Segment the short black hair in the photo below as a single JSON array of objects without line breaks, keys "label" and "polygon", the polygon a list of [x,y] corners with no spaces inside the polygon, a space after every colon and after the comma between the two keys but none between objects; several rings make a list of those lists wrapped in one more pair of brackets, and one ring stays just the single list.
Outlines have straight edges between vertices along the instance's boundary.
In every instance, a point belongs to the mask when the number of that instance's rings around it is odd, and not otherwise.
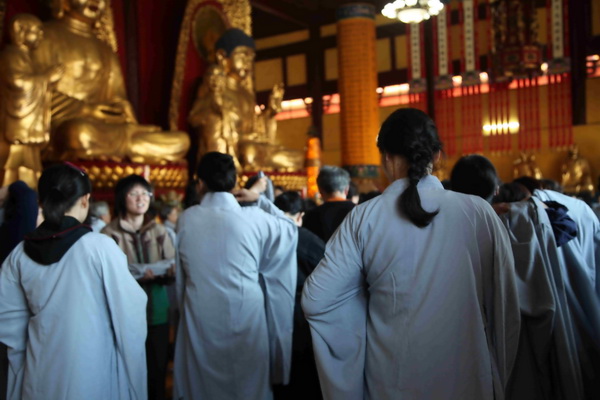
[{"label": "short black hair", "polygon": [[284,212],[294,215],[298,213],[303,211],[304,207],[304,203],[299,193],[295,191],[286,191],[275,198],[274,204],[280,209]]},{"label": "short black hair", "polygon": [[451,173],[451,189],[456,192],[475,195],[480,197],[491,203],[492,200],[499,183],[496,170],[494,166],[486,157],[479,155],[469,155],[463,157],[457,161]]},{"label": "short black hair", "polygon": [[542,189],[542,185],[541,185],[540,181],[535,178],[528,176],[522,176],[518,178],[513,180],[513,182],[518,183],[526,187],[532,195],[536,189]]},{"label": "short black hair", "polygon": [[235,186],[237,181],[236,168],[232,156],[230,155],[217,152],[208,152],[201,159],[197,169],[197,176],[207,187],[210,192],[230,192]]},{"label": "short black hair", "polygon": [[148,181],[143,177],[139,175],[132,174],[118,181],[115,187],[115,215],[119,217],[123,217],[127,214],[127,210],[126,201],[127,195],[133,187],[138,185],[143,187],[147,191],[152,194],[152,187]]}]

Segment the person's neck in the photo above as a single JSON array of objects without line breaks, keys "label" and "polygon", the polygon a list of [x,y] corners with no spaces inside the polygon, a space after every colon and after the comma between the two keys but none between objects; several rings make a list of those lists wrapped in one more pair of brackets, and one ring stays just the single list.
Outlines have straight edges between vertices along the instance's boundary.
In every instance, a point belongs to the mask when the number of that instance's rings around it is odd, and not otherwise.
[{"label": "person's neck", "polygon": [[87,36],[93,35],[93,24],[86,20],[74,15],[66,14],[62,19],[69,29],[73,32]]},{"label": "person's neck", "polygon": [[144,215],[135,215],[127,214],[123,219],[129,224],[130,224],[132,228],[136,231],[140,230],[143,224],[144,220]]},{"label": "person's neck", "polygon": [[346,200],[346,195],[344,192],[340,191],[335,191],[337,192],[327,193],[329,194],[322,193],[322,197],[324,202],[333,201],[342,201]]}]

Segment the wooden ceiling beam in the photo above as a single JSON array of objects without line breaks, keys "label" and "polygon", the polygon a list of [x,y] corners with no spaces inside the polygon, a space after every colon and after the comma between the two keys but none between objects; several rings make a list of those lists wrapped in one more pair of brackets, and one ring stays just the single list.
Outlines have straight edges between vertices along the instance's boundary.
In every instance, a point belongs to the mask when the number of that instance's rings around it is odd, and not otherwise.
[{"label": "wooden ceiling beam", "polygon": [[254,7],[272,15],[278,18],[295,24],[304,28],[309,28],[310,24],[311,16],[306,9],[301,9],[281,1],[276,2],[267,0],[251,0],[252,7]]}]

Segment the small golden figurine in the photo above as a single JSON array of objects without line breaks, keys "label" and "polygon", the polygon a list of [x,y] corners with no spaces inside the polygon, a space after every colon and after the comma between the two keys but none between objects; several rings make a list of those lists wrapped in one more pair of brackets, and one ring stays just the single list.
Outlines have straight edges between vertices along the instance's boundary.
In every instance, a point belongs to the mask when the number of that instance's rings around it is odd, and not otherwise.
[{"label": "small golden figurine", "polygon": [[4,165],[4,186],[21,179],[33,188],[37,188],[37,181],[42,171],[41,150],[49,141],[50,124],[51,88],[62,76],[64,68],[58,65],[42,69],[36,68],[32,61],[32,53],[38,46],[43,37],[42,22],[35,16],[28,14],[18,14],[12,20],[9,27],[11,43],[5,47],[0,56],[0,130],[4,139],[9,143],[9,153]]},{"label": "small golden figurine", "polygon": [[562,179],[561,183],[565,193],[574,194],[578,194],[582,192],[587,192],[594,193],[594,189],[589,162],[580,156],[577,144],[569,148],[567,161],[562,166]]},{"label": "small golden figurine", "polygon": [[513,175],[515,179],[521,177],[525,176],[532,177],[539,180],[543,178],[540,168],[538,167],[533,154],[529,154],[525,152],[521,152],[519,158],[514,161],[514,171]]}]

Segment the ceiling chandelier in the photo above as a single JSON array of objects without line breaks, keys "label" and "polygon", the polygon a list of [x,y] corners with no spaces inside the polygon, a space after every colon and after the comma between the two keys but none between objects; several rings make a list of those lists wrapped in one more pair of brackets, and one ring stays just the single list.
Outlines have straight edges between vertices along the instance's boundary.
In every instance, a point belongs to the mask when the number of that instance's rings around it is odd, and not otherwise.
[{"label": "ceiling chandelier", "polygon": [[445,7],[441,0],[397,0],[386,4],[382,10],[382,14],[386,17],[392,19],[397,19],[404,23],[419,23],[430,18],[430,16],[438,15],[440,11]]}]

